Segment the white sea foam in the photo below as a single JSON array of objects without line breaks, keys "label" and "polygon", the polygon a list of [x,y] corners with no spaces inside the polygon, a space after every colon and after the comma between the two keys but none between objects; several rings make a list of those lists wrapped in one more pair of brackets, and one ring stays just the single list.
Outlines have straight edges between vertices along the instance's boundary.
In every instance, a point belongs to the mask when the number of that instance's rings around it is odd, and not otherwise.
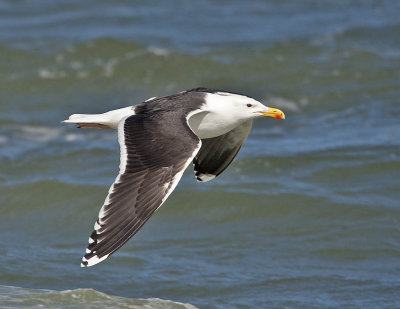
[{"label": "white sea foam", "polygon": [[166,49],[155,47],[150,47],[149,46],[148,51],[157,56],[167,56],[171,53]]},{"label": "white sea foam", "polygon": [[71,61],[69,65],[71,69],[76,70],[82,69],[83,67],[83,66],[82,62],[78,61]]},{"label": "white sea foam", "polygon": [[301,98],[298,102],[287,99],[280,97],[270,96],[263,100],[263,104],[271,107],[283,109],[285,111],[295,112],[299,112],[301,108],[302,107],[308,105],[308,99],[306,98]]},{"label": "white sea foam", "polygon": [[26,126],[21,126],[20,129],[24,134],[25,138],[31,140],[39,142],[48,142],[55,139],[60,137],[63,131],[59,128],[48,127],[42,126],[34,126],[24,125]]},{"label": "white sea foam", "polygon": [[105,63],[104,68],[104,75],[107,77],[111,77],[113,75],[115,67],[119,62],[118,58],[111,58]]},{"label": "white sea foam", "polygon": [[[61,127],[33,126],[27,125],[19,126],[16,132],[17,136],[17,140],[21,140],[30,141],[35,143],[44,144],[52,142],[59,142],[57,141],[66,142],[87,141],[95,147],[98,147],[102,145],[108,145],[108,142],[104,144],[104,140],[105,141],[115,140],[115,134],[112,132],[102,132],[101,137],[101,142],[97,137],[99,132],[95,131],[87,132],[86,134],[82,134],[81,131],[72,132],[68,132],[72,128]],[[0,136],[0,144],[8,141],[7,137]]]},{"label": "white sea foam", "polygon": [[67,74],[65,71],[61,71],[53,70],[45,68],[41,68],[38,72],[39,77],[43,79],[54,79],[63,78],[67,76]]},{"label": "white sea foam", "polygon": [[80,289],[57,291],[38,289],[29,289],[11,286],[0,286],[0,293],[8,296],[4,301],[9,305],[16,308],[21,308],[21,301],[24,307],[35,307],[37,303],[45,303],[49,307],[64,308],[68,307],[85,308],[129,308],[133,309],[146,308],[157,308],[172,309],[177,308],[196,309],[196,307],[190,304],[155,298],[131,298],[116,296],[104,293],[91,289]]}]

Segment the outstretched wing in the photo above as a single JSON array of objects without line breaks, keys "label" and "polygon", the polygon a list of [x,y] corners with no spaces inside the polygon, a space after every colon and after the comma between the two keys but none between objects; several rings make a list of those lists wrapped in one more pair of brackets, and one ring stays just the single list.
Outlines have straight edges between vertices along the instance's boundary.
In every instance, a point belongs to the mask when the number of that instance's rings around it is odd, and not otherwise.
[{"label": "outstretched wing", "polygon": [[195,175],[198,180],[204,182],[211,180],[217,176],[225,170],[235,157],[250,132],[252,125],[252,120],[248,120],[241,125],[223,135],[207,139],[202,139],[202,143],[201,148],[193,160]]},{"label": "outstretched wing", "polygon": [[[118,249],[138,231],[154,212],[167,198],[177,185],[186,167],[191,161],[201,146],[201,141],[191,130],[187,123],[186,117],[182,116],[178,120],[176,115],[135,115],[122,119],[118,127],[118,135],[121,151],[120,173],[111,187],[94,226],[94,230],[89,239],[89,243],[82,261],[81,267],[94,265],[103,260]],[[174,120],[174,126],[169,124]]]}]

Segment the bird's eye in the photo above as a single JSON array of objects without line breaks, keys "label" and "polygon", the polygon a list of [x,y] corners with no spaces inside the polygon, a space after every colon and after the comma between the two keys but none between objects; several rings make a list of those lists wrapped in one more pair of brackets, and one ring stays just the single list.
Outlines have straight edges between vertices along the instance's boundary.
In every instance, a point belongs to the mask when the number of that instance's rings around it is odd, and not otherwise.
[{"label": "bird's eye", "polygon": [[252,107],[252,104],[248,103],[250,104],[247,104],[247,107]]}]

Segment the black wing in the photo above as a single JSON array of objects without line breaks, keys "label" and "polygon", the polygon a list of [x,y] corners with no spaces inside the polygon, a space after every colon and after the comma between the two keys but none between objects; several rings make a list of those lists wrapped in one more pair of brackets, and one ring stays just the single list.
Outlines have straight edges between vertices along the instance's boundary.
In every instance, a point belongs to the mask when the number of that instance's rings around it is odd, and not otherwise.
[{"label": "black wing", "polygon": [[[190,130],[185,116],[179,117],[167,113],[163,115],[152,115],[148,116],[138,115],[131,116],[121,120],[118,129],[118,134],[121,151],[120,173],[111,187],[108,195],[96,221],[93,232],[90,237],[86,253],[82,259],[82,267],[94,265],[103,260],[118,249],[138,231],[154,212],[167,198],[179,181],[185,169],[197,152],[201,145],[201,140]],[[173,120],[173,126],[170,125]]]},{"label": "black wing", "polygon": [[213,179],[225,170],[235,157],[250,132],[252,125],[252,120],[249,120],[227,133],[223,135],[207,139],[202,139],[202,144],[201,148],[193,160],[195,175],[197,180],[205,182]]}]

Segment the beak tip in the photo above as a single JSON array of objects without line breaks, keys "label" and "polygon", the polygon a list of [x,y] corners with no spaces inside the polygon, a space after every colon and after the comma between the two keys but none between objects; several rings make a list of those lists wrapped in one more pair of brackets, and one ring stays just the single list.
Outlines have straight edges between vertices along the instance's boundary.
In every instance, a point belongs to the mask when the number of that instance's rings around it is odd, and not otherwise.
[{"label": "beak tip", "polygon": [[263,115],[263,116],[267,116],[272,117],[276,119],[285,119],[285,115],[281,110],[274,108],[267,108],[269,109],[262,111],[257,112]]}]

